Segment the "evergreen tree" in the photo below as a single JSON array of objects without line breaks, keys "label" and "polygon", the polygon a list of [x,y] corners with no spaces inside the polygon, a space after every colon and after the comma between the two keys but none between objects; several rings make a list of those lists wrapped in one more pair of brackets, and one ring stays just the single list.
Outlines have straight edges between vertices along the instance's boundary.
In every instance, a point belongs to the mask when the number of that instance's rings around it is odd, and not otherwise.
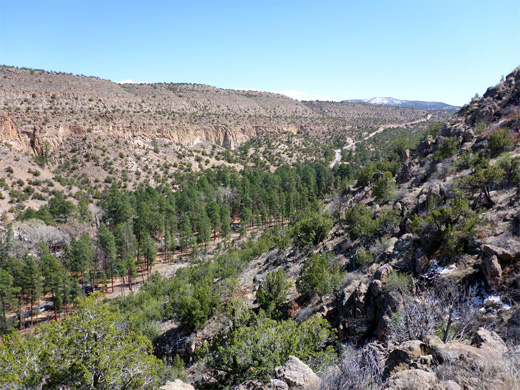
[{"label": "evergreen tree", "polygon": [[157,256],[157,251],[155,247],[155,243],[148,233],[146,234],[143,241],[142,250],[142,254],[145,259],[147,274],[148,280],[150,276],[150,271],[154,264]]},{"label": "evergreen tree", "polygon": [[259,287],[257,291],[256,298],[259,305],[262,308],[270,315],[274,313],[286,299],[289,291],[290,283],[287,278],[287,274],[281,268],[279,269],[268,273],[266,279]]},{"label": "evergreen tree", "polygon": [[100,248],[100,252],[103,260],[103,266],[104,274],[110,278],[112,287],[112,291],[114,290],[113,281],[114,281],[114,277],[117,273],[117,251],[115,237],[105,224],[101,224],[98,229],[97,236],[98,243]]},{"label": "evergreen tree", "polygon": [[204,209],[201,209],[198,223],[197,227],[198,233],[198,242],[204,244],[206,247],[211,235],[211,225],[210,220],[207,215]]},{"label": "evergreen tree", "polygon": [[110,190],[104,202],[103,207],[106,213],[106,219],[112,228],[118,225],[118,224],[127,222],[132,216],[134,212],[130,203],[128,199],[124,193],[122,193],[116,185],[113,185]]},{"label": "evergreen tree", "polygon": [[51,299],[54,304],[54,309],[55,319],[57,320],[59,311],[61,311],[63,302],[61,295],[62,289],[66,276],[66,270],[58,259],[52,255],[44,244],[40,244],[39,249],[43,279],[43,284],[45,291],[51,294]]},{"label": "evergreen tree", "polygon": [[[85,273],[89,271],[92,266],[94,250],[93,245],[92,239],[87,234],[83,234],[78,240],[72,238],[71,245],[71,253],[72,257],[71,262],[71,270],[74,272],[78,272],[81,276],[82,284],[84,293],[86,293],[85,287],[86,283],[85,277]],[[96,270],[92,270],[94,275]]]},{"label": "evergreen tree", "polygon": [[13,277],[13,286],[17,291],[16,298],[18,305],[17,307],[18,325],[19,330],[21,330],[23,325],[23,314],[24,296],[23,292],[24,284],[24,263],[19,259],[11,256],[8,260],[8,265],[7,270],[9,274]]},{"label": "evergreen tree", "polygon": [[0,307],[2,316],[1,319],[0,329],[4,334],[8,332],[9,328],[7,322],[7,313],[11,310],[16,307],[18,301],[16,297],[20,289],[13,285],[13,277],[5,270],[0,268]]},{"label": "evergreen tree", "polygon": [[31,320],[31,328],[33,327],[34,309],[35,304],[38,308],[39,301],[42,291],[42,276],[41,271],[38,265],[33,257],[29,256],[25,256],[23,259],[24,263],[24,268],[22,282],[23,280],[23,292],[25,299],[29,305]]},{"label": "evergreen tree", "polygon": [[212,226],[213,232],[213,241],[217,240],[216,239],[216,234],[220,229],[221,220],[220,209],[218,205],[215,201],[210,201],[207,206],[207,214],[210,220]]},{"label": "evergreen tree", "polygon": [[220,231],[221,235],[223,238],[227,237],[230,233],[231,229],[231,225],[230,212],[229,206],[223,204],[220,210],[221,229]]},{"label": "evergreen tree", "polygon": [[136,270],[134,257],[135,257],[136,240],[133,231],[131,222],[120,223],[116,228],[115,236],[116,242],[117,252],[119,256],[118,263],[118,268],[123,279],[126,273],[128,276],[128,285],[131,291],[132,289],[132,282],[131,278],[136,276]]},{"label": "evergreen tree", "polygon": [[61,321],[41,326],[38,337],[29,336],[22,339],[17,335],[5,339],[0,345],[0,388],[11,389],[112,389],[116,390],[131,389],[157,389],[160,385],[159,373],[165,369],[162,362],[153,356],[151,342],[138,331],[127,325],[124,320],[120,317],[105,304],[100,304],[98,295],[79,300],[77,309],[74,314],[66,317]]},{"label": "evergreen tree", "polygon": [[59,192],[55,192],[54,197],[49,200],[48,205],[49,210],[51,215],[56,219],[62,221],[66,221],[67,219],[72,213],[74,209],[74,205],[71,201],[67,201],[63,193]]}]

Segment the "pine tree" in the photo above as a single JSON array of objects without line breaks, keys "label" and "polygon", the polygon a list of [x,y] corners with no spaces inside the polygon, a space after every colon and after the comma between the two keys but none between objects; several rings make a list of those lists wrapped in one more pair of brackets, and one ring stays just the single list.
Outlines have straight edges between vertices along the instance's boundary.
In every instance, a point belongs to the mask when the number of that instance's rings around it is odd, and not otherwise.
[{"label": "pine tree", "polygon": [[221,219],[220,210],[220,209],[217,203],[213,201],[211,201],[207,206],[207,214],[210,220],[212,226],[213,232],[213,241],[217,240],[216,239],[216,234],[218,230],[220,230]]},{"label": "pine tree", "polygon": [[8,311],[12,310],[17,305],[18,301],[16,297],[20,289],[13,285],[13,277],[5,270],[0,268],[0,307],[2,314],[2,321],[0,325],[0,329],[4,334],[8,332],[7,315]]},{"label": "pine tree", "polygon": [[228,236],[231,230],[230,210],[228,205],[224,205],[223,204],[220,210],[221,230],[221,235],[223,238]]},{"label": "pine tree", "polygon": [[120,275],[124,278],[126,273],[128,276],[128,285],[131,291],[132,289],[132,283],[131,278],[136,274],[135,267],[135,262],[134,258],[135,256],[136,240],[133,231],[132,226],[130,222],[126,222],[118,225],[116,228],[115,240],[116,239],[117,252],[119,256],[118,267],[120,271]]},{"label": "pine tree", "polygon": [[[85,294],[85,273],[90,270],[92,266],[94,250],[92,240],[87,234],[83,234],[79,240],[73,239],[71,243],[71,252],[72,256],[71,263],[71,269],[75,272],[79,272],[81,276],[83,289]],[[95,269],[93,273],[95,275]]]},{"label": "pine tree", "polygon": [[204,244],[206,247],[211,235],[211,225],[210,220],[207,215],[204,209],[202,209],[200,213],[197,229],[199,234],[198,237],[198,242]]},{"label": "pine tree", "polygon": [[143,241],[142,248],[142,253],[145,259],[146,265],[147,275],[147,279],[151,278],[150,277],[150,272],[156,260],[157,255],[157,251],[155,247],[155,243],[148,233],[146,234]]},{"label": "pine tree", "polygon": [[45,290],[51,294],[51,298],[54,304],[54,311],[56,321],[58,316],[58,311],[61,311],[61,308],[63,301],[60,295],[66,276],[66,271],[60,261],[50,253],[48,248],[44,244],[40,244],[39,248],[44,286]]},{"label": "pine tree", "polygon": [[18,305],[17,307],[18,325],[19,330],[21,330],[23,325],[23,310],[24,300],[23,289],[24,285],[23,281],[24,277],[24,265],[22,261],[14,257],[9,257],[7,264],[7,270],[9,274],[13,277],[13,286],[17,291],[16,298]]},{"label": "pine tree", "polygon": [[39,301],[42,291],[42,276],[41,271],[38,265],[33,257],[29,256],[25,256],[23,260],[24,261],[23,282],[23,293],[26,300],[29,305],[30,310],[31,322],[31,329],[33,326],[34,310],[34,306],[39,306]]},{"label": "pine tree", "polygon": [[103,259],[103,269],[106,278],[107,274],[111,281],[112,293],[114,289],[113,281],[114,283],[114,277],[117,272],[117,266],[116,261],[117,251],[115,237],[105,224],[101,224],[98,229],[97,236],[98,243],[100,248],[101,255]]}]

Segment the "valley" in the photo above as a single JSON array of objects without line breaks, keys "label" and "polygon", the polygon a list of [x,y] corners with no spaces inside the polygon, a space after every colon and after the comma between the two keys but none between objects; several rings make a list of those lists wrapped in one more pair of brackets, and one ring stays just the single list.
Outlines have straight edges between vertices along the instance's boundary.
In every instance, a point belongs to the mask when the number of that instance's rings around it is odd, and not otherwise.
[{"label": "valley", "polygon": [[[520,67],[459,110],[428,110],[353,102],[298,101],[275,93],[223,89],[197,84],[119,84],[97,78],[31,69],[0,67],[0,332],[0,388],[226,389],[241,390],[280,389],[467,390],[520,388]],[[45,303],[48,317],[32,312]]]}]

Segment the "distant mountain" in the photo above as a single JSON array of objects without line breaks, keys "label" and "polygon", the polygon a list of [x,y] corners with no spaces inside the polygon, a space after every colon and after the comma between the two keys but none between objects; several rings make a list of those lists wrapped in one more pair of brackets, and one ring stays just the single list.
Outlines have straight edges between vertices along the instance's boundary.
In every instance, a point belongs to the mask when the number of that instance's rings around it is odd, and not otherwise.
[{"label": "distant mountain", "polygon": [[358,99],[346,100],[343,102],[360,103],[365,103],[390,106],[404,107],[427,110],[456,110],[460,108],[459,106],[453,106],[445,103],[439,102],[416,101],[408,100],[402,100],[390,97],[375,97],[368,99]]}]

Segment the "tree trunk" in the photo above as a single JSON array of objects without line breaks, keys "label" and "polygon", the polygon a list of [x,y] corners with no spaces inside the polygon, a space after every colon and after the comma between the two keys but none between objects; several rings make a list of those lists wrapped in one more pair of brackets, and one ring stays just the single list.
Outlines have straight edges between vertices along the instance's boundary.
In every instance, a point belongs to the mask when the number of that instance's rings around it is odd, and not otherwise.
[{"label": "tree trunk", "polygon": [[82,285],[83,295],[86,295],[85,284],[84,276],[84,272],[82,269],[81,273]]},{"label": "tree trunk", "polygon": [[495,203],[492,199],[489,192],[489,189],[486,185],[484,189],[484,194],[487,201],[490,206],[491,207],[495,205]]},{"label": "tree trunk", "polygon": [[30,303],[30,310],[31,320],[30,325],[32,330],[33,327],[33,299],[31,296]]},{"label": "tree trunk", "polygon": [[130,291],[133,292],[132,285],[132,280],[130,272],[130,269],[128,272],[128,286]]},{"label": "tree trunk", "polygon": [[58,315],[56,302],[56,298],[53,294],[54,305],[53,305],[54,307],[54,309],[55,321],[59,320],[58,319]]},{"label": "tree trunk", "polygon": [[18,318],[19,322],[18,326],[19,330],[22,330],[23,317],[23,313],[22,312],[23,306],[21,296],[18,301]]}]

